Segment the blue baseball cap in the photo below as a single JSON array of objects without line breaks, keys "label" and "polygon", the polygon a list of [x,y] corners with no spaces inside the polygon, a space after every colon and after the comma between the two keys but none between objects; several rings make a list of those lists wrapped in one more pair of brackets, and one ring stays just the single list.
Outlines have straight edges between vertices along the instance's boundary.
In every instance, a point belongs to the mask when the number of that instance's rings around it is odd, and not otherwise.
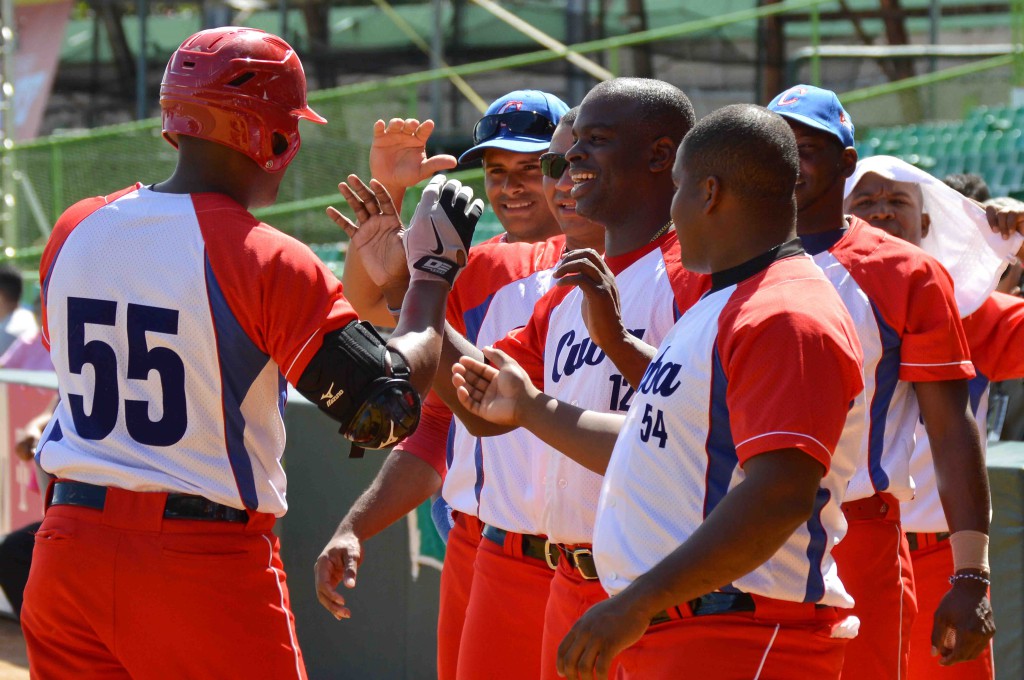
[{"label": "blue baseball cap", "polygon": [[[459,157],[459,163],[472,163],[482,159],[485,148],[496,148],[521,153],[538,153],[546,150],[550,145],[551,137],[562,115],[569,110],[568,105],[556,96],[539,90],[516,90],[494,101],[474,128],[474,146]],[[524,112],[521,116],[509,115],[517,112]]]},{"label": "blue baseball cap", "polygon": [[834,135],[845,148],[854,146],[854,126],[852,120],[833,91],[809,85],[800,84],[790,88],[775,97],[767,108],[786,118]]}]

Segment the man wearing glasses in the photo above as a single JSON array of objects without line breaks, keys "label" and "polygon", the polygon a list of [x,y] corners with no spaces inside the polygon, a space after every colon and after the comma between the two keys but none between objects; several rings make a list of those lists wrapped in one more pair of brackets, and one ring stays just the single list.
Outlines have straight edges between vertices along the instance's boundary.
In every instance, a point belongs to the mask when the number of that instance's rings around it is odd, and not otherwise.
[{"label": "man wearing glasses", "polygon": [[[340,581],[353,588],[364,541],[398,519],[436,492],[445,477],[444,498],[454,507],[454,526],[446,514],[440,519],[449,542],[442,576],[438,639],[438,675],[440,679],[490,677],[533,677],[538,665],[543,613],[551,572],[544,561],[518,553],[517,560],[534,562],[532,569],[515,571],[527,577],[516,584],[506,577],[497,581],[516,590],[513,598],[487,599],[478,620],[489,628],[472,630],[487,637],[487,646],[474,645],[475,655],[465,655],[469,646],[461,644],[482,525],[478,518],[488,512],[500,514],[507,529],[535,533],[529,516],[508,514],[508,508],[529,507],[520,497],[530,496],[533,479],[485,473],[483,460],[498,462],[526,457],[530,446],[521,432],[492,442],[500,453],[488,459],[474,437],[456,422],[450,441],[451,411],[433,394],[425,402],[424,413],[413,442],[392,452],[373,484],[353,506],[316,563],[319,601],[333,613],[343,606],[334,590]],[[483,161],[487,197],[507,233],[477,247],[454,293],[446,313],[451,329],[471,342],[489,344],[524,323],[551,282],[550,268],[557,262],[566,241],[557,235],[556,205],[546,199],[539,156],[547,150],[558,122],[568,107],[552,94],[522,89],[496,100],[474,128],[474,146],[459,159],[464,163]],[[370,171],[399,201],[406,187],[456,163],[452,156],[425,157],[425,143],[434,124],[395,119],[376,123]],[[359,245],[373,240],[370,233],[354,239],[346,266],[346,293],[380,310],[382,288],[404,282],[371,281],[365,274],[375,263],[360,258],[384,259],[387,255]],[[586,222],[575,230],[584,240],[571,247],[599,246],[603,237],[599,226]],[[558,207],[561,222],[569,224],[575,214],[564,198]],[[457,357],[441,364],[438,378],[450,387],[450,366]],[[516,616],[507,616],[508,607],[516,608]],[[500,672],[493,659],[502,659]]]}]

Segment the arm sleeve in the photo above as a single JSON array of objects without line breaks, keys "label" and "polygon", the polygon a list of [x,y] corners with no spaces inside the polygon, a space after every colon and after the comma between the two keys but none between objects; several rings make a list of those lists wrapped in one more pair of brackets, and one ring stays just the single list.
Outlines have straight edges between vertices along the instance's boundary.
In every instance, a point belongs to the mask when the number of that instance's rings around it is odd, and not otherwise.
[{"label": "arm sleeve", "polygon": [[716,364],[719,359],[727,381],[726,398],[735,448],[741,465],[757,454],[788,448],[796,448],[810,455],[828,470],[852,401],[863,389],[860,347],[851,325],[843,324],[839,315],[817,316],[801,313],[774,313],[755,324],[741,326],[729,336],[720,335]]},{"label": "arm sleeve", "polygon": [[923,382],[968,379],[974,376],[966,337],[953,293],[953,283],[947,272],[935,261],[922,260],[921,264],[910,273],[901,346],[900,380],[912,382]]},{"label": "arm sleeve", "polygon": [[446,476],[448,462],[447,457],[449,432],[453,421],[452,413],[435,392],[431,391],[423,402],[420,421],[416,431],[409,437],[395,446],[395,450],[399,450],[418,458],[431,465],[442,479]]},{"label": "arm sleeve", "polygon": [[970,344],[972,361],[980,372],[994,382],[1024,377],[1024,310],[1024,299],[995,291],[976,312],[963,319],[963,326]]}]

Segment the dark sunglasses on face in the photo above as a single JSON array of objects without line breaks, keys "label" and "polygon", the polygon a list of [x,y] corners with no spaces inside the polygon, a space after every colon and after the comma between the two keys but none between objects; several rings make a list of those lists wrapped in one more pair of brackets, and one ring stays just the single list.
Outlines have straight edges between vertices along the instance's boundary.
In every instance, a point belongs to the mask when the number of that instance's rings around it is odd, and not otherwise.
[{"label": "dark sunglasses on face", "polygon": [[473,141],[474,145],[495,137],[504,126],[512,134],[550,137],[555,129],[555,124],[548,118],[536,112],[530,111],[513,111],[504,113],[487,115],[478,121],[473,130]]},{"label": "dark sunglasses on face", "polygon": [[569,165],[569,161],[567,161],[564,154],[552,152],[548,152],[543,154],[539,157],[542,174],[550,178],[557,180],[562,176]]}]

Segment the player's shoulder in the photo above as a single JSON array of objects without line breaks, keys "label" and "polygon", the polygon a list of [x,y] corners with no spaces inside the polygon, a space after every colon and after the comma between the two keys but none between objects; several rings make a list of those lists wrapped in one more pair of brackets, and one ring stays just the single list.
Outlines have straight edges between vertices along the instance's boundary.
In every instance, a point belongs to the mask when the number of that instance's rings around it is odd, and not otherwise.
[{"label": "player's shoulder", "polygon": [[778,259],[761,271],[738,283],[735,289],[723,308],[723,316],[735,315],[750,323],[758,323],[764,320],[780,316],[794,317],[811,316],[818,314],[834,314],[845,309],[834,288],[810,256],[799,254]]},{"label": "player's shoulder", "polygon": [[54,228],[53,232],[67,231],[71,230],[87,218],[103,208],[112,204],[127,195],[140,190],[142,186],[139,182],[111,194],[86,198],[78,201],[67,208],[59,217]]},{"label": "player's shoulder", "polygon": [[526,278],[537,272],[552,268],[560,258],[564,245],[564,237],[560,236],[534,243],[511,243],[493,239],[471,247],[467,264],[456,282],[454,294],[470,296],[486,296],[513,282]]},{"label": "player's shoulder", "polygon": [[272,263],[286,264],[290,262],[303,264],[317,260],[311,249],[301,241],[258,219],[244,207],[226,195],[212,193],[208,194],[193,194],[192,199],[196,215],[210,260],[235,260],[248,261],[254,264],[265,265]]}]

